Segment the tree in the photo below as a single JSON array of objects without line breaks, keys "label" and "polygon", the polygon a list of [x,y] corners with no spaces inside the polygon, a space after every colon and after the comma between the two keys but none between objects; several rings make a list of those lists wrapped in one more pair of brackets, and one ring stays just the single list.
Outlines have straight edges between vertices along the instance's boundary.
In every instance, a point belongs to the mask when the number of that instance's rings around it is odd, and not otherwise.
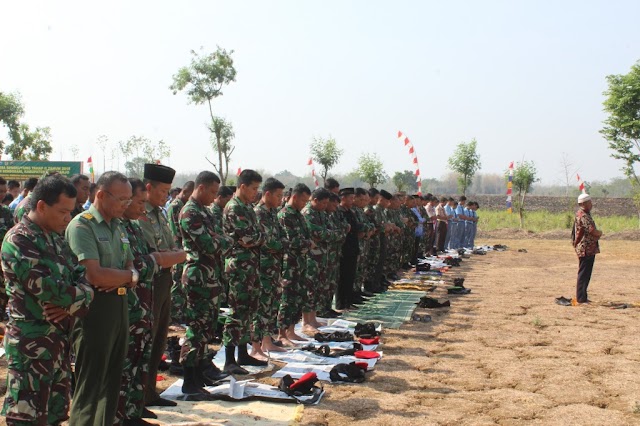
[{"label": "tree", "polygon": [[[518,211],[521,229],[524,225],[524,215],[526,194],[531,191],[532,184],[538,181],[537,170],[533,162],[525,161],[524,160],[520,163],[516,164],[513,174],[512,184],[513,192],[516,196],[513,203],[516,210]],[[506,173],[508,179],[508,170]]]},{"label": "tree", "polygon": [[372,187],[385,182],[388,178],[387,174],[384,171],[382,162],[376,154],[365,153],[361,155],[358,161],[358,167],[357,172],[361,179]]},{"label": "tree", "polygon": [[466,195],[466,191],[469,186],[471,186],[473,178],[476,172],[481,168],[480,157],[476,151],[477,143],[475,138],[468,143],[460,143],[448,161],[449,169],[459,174],[458,181],[458,186],[463,195]]},{"label": "tree", "polygon": [[623,161],[622,171],[632,184],[632,197],[640,215],[640,180],[636,168],[640,161],[640,61],[632,66],[629,74],[619,75],[610,75],[606,77],[608,88],[604,93],[606,98],[603,104],[608,117],[604,121],[604,127],[600,132],[608,142],[608,146],[613,152],[612,157]]},{"label": "tree", "polygon": [[318,164],[322,166],[322,171],[319,173],[325,183],[329,170],[333,168],[338,163],[343,151],[337,147],[336,140],[330,136],[329,138],[325,139],[318,137],[314,137],[310,147],[312,159]]},{"label": "tree", "polygon": [[125,169],[128,176],[132,177],[143,178],[144,164],[159,162],[163,159],[169,157],[170,153],[170,147],[163,141],[153,142],[149,139],[145,137],[134,136],[130,137],[127,141],[120,141],[119,146],[120,150],[125,158]]},{"label": "tree", "polygon": [[[7,128],[9,137],[13,142],[17,139],[21,118],[24,114],[24,107],[21,101],[19,94],[7,94],[0,92],[0,123]],[[4,148],[7,142],[0,139],[0,153]]]},{"label": "tree", "polygon": [[[110,149],[110,145],[108,137],[105,135],[101,135],[97,137],[98,145],[98,146],[102,153],[103,167],[102,171],[103,173],[107,170],[106,167],[106,161],[107,153]],[[112,153],[113,155],[113,151],[111,151]],[[113,158],[110,159],[113,160]]]},{"label": "tree", "polygon": [[78,157],[79,153],[79,147],[75,144],[70,147],[70,149],[72,157],[73,160],[76,161]]},{"label": "tree", "polygon": [[406,170],[402,172],[396,172],[391,179],[393,183],[396,187],[398,191],[417,191],[417,184],[416,177],[415,173],[408,170]]},{"label": "tree", "polygon": [[235,136],[232,125],[223,118],[219,117],[214,117],[209,129],[211,133],[211,142],[214,152],[221,153],[222,157],[221,163],[218,166],[205,157],[210,164],[214,167],[220,177],[222,185],[226,185],[226,181],[228,177],[229,170],[228,169],[232,154],[235,149],[231,142]]},{"label": "tree", "polygon": [[46,161],[53,150],[51,146],[51,135],[49,127],[38,127],[32,132],[27,124],[20,124],[17,131],[14,135],[13,143],[7,146],[5,150],[6,154],[10,155],[13,160],[40,161]]},{"label": "tree", "polygon": [[[218,47],[215,52],[203,56],[192,50],[192,59],[190,65],[179,69],[173,77],[173,82],[170,87],[174,95],[185,90],[190,102],[199,105],[206,103],[209,109],[210,117],[209,123],[214,123],[215,119],[211,102],[216,98],[223,95],[222,91],[223,87],[235,81],[236,73],[231,55],[234,53]],[[216,138],[218,158],[218,170],[223,170],[224,149],[221,145],[221,140]]]},{"label": "tree", "polygon": [[53,150],[51,146],[51,133],[49,127],[37,127],[33,132],[26,123],[21,123],[21,119],[24,114],[24,106],[18,94],[5,94],[0,91],[0,122],[8,131],[9,138],[13,143],[10,145],[6,145],[6,141],[0,139],[0,152],[4,149],[6,154],[10,155],[13,160],[19,160],[38,161],[47,160]]}]

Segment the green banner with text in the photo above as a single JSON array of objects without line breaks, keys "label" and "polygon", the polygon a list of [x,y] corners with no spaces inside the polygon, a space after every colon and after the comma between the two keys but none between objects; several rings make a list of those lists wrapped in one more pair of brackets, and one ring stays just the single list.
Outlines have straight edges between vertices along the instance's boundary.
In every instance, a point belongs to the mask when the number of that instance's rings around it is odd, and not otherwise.
[{"label": "green banner with text", "polygon": [[0,177],[9,180],[15,180],[22,181],[32,177],[40,178],[48,172],[53,171],[59,172],[63,176],[69,177],[75,174],[82,173],[82,162],[50,161],[0,161]]}]

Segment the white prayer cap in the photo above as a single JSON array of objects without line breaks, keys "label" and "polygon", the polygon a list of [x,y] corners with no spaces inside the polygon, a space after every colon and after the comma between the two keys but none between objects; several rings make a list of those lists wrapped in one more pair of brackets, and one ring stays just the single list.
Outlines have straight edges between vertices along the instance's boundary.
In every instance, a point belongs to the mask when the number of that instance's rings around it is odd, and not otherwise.
[{"label": "white prayer cap", "polygon": [[591,198],[588,194],[584,193],[578,197],[578,204],[581,204],[588,201],[591,201]]}]

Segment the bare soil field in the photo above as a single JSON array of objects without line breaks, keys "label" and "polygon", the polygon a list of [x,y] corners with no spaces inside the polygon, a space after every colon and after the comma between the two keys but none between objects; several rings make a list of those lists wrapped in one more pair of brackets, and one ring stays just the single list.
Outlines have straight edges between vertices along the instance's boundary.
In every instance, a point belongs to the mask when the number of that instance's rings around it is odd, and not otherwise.
[{"label": "bare soil field", "polygon": [[[527,211],[547,211],[553,213],[564,213],[568,211],[573,211],[576,207],[575,203],[577,196],[568,198],[562,197],[527,195],[525,204]],[[595,206],[594,211],[597,216],[606,216],[617,215],[637,217],[638,211],[631,198],[597,197],[593,197]],[[466,197],[479,202],[481,209],[492,210],[504,210],[506,195],[471,195]]]},{"label": "bare soil field", "polygon": [[[318,407],[305,407],[301,423],[305,425],[572,425],[640,425],[640,354],[638,350],[640,323],[640,293],[637,278],[640,273],[640,241],[604,240],[601,244],[602,253],[597,257],[590,289],[591,306],[565,307],[554,304],[555,296],[573,297],[578,262],[568,240],[490,238],[479,243],[507,244],[510,250],[472,257],[449,273],[447,277],[464,276],[473,293],[463,296],[447,296],[442,288],[435,291],[434,297],[451,300],[452,308],[421,310],[416,312],[432,314],[433,322],[409,322],[397,330],[386,330],[383,337],[384,357],[365,383],[356,385],[325,385],[326,395]],[[629,304],[627,309],[612,309],[605,305],[612,302]],[[6,375],[6,362],[1,360],[0,378]],[[276,384],[278,380],[259,376],[261,382]],[[164,388],[174,380],[168,376],[158,387]],[[1,380],[0,392],[4,393],[5,383]]]}]

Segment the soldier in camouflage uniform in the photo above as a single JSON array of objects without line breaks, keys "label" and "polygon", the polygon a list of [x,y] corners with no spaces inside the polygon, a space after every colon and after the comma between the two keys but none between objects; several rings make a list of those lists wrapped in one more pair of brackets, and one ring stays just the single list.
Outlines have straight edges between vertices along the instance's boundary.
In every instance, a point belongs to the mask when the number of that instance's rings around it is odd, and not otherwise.
[{"label": "soldier in camouflage uniform", "polygon": [[306,340],[294,332],[294,326],[300,320],[302,313],[302,305],[306,289],[305,285],[307,254],[312,245],[306,221],[300,212],[309,200],[311,193],[310,189],[304,184],[297,184],[292,190],[290,199],[278,214],[278,220],[283,229],[289,244],[288,250],[284,253],[281,285],[282,295],[278,315],[279,339],[285,346],[295,346],[292,340]]},{"label": "soldier in camouflage uniform", "polygon": [[[170,204],[167,213],[169,227],[173,236],[176,247],[182,247],[182,243],[179,222],[179,213],[189,199],[194,189],[194,181],[187,181],[184,185],[181,191]],[[171,297],[172,303],[171,319],[174,323],[181,324],[183,321],[186,302],[186,297],[185,292],[182,286],[182,275],[184,263],[179,263],[172,267],[171,271],[172,277]]]},{"label": "soldier in camouflage uniform", "polygon": [[7,360],[7,390],[2,411],[6,417],[7,425],[58,425],[68,418],[70,379],[70,333],[74,318],[86,314],[94,293],[84,278],[84,268],[78,265],[77,259],[61,235],[69,222],[71,212],[75,205],[76,190],[68,179],[60,177],[49,177],[42,180],[33,193],[31,200],[35,205],[33,210],[8,232],[2,246],[2,264],[6,281],[6,291],[9,296],[9,319],[4,340]]},{"label": "soldier in camouflage uniform", "polygon": [[[211,204],[210,209],[216,226],[222,229],[223,225],[223,211],[226,205],[232,198],[236,190],[236,186],[221,186],[219,189],[218,194],[213,204]],[[221,274],[221,282],[223,286],[223,291],[219,298],[222,306],[228,307],[227,301],[227,297],[229,289],[226,274]],[[224,270],[225,261],[224,257],[220,257],[220,270]]]},{"label": "soldier in camouflage uniform", "polygon": [[333,192],[328,203],[326,212],[327,218],[327,226],[335,235],[335,239],[328,244],[327,261],[327,284],[326,288],[327,292],[322,296],[322,301],[317,303],[323,308],[321,317],[332,318],[340,316],[341,314],[332,309],[333,298],[337,288],[339,276],[339,269],[342,247],[349,229],[349,225],[338,217],[337,211],[340,201],[340,197]]},{"label": "soldier in camouflage uniform", "polygon": [[197,176],[193,193],[190,199],[182,209],[179,216],[180,228],[183,247],[187,255],[182,278],[182,283],[187,296],[187,307],[185,311],[187,324],[186,340],[181,349],[180,360],[184,368],[184,383],[181,391],[186,394],[195,394],[204,393],[202,373],[209,366],[205,356],[206,346],[213,336],[213,326],[217,321],[219,302],[218,298],[222,291],[220,261],[220,257],[231,247],[231,240],[222,234],[222,230],[215,224],[214,219],[208,207],[216,197],[220,181],[217,175],[205,170]]},{"label": "soldier in camouflage uniform", "polygon": [[[8,207],[0,204],[0,241],[2,241],[7,232],[13,227],[14,223],[13,215]],[[8,299],[5,291],[0,291],[0,318],[4,318],[7,302]],[[7,192],[7,181],[3,178],[0,177],[0,199],[3,199]],[[0,275],[2,271],[0,268]]]},{"label": "soldier in camouflage uniform", "polygon": [[354,303],[360,303],[365,300],[362,293],[366,277],[366,268],[369,262],[370,248],[371,245],[370,240],[375,228],[373,224],[365,213],[365,208],[369,203],[369,196],[367,191],[362,188],[356,188],[356,197],[353,208],[356,218],[362,229],[358,239],[359,250],[357,262],[356,277],[355,276],[353,299]]},{"label": "soldier in camouflage uniform", "polygon": [[128,292],[129,328],[129,339],[128,350],[123,369],[122,381],[116,416],[116,423],[133,424],[146,424],[141,419],[145,417],[156,417],[153,413],[144,407],[144,391],[148,378],[151,353],[152,328],[153,276],[162,268],[169,267],[186,259],[183,251],[156,252],[152,253],[142,230],[136,220],[146,213],[145,204],[147,197],[145,184],[139,179],[129,179],[133,192],[132,202],[126,210],[122,221],[133,257],[134,268],[139,271],[139,281],[137,286],[132,290]]},{"label": "soldier in camouflage uniform", "polygon": [[401,199],[403,200],[400,209],[401,219],[405,225],[402,241],[403,247],[402,254],[401,267],[406,270],[411,269],[411,263],[414,259],[415,255],[415,230],[418,224],[417,219],[411,210],[415,205],[415,199],[411,196],[405,196]]},{"label": "soldier in camouflage uniform", "polygon": [[[231,310],[226,320],[223,335],[223,343],[225,347],[225,372],[241,374],[243,369],[239,365],[268,365],[266,360],[252,357],[248,354],[247,344],[251,339],[251,324],[257,309],[260,286],[259,278],[260,248],[265,239],[265,234],[257,220],[256,215],[251,204],[254,201],[263,178],[256,172],[245,168],[238,177],[238,187],[234,196],[225,207],[223,215],[223,229],[225,234],[233,240],[233,246],[225,261],[225,269],[227,273],[229,284],[228,304]],[[236,346],[238,350],[238,356],[236,361],[235,354]]]},{"label": "soldier in camouflage uniform", "polygon": [[84,208],[83,206],[86,202],[89,196],[90,184],[89,177],[85,175],[80,174],[76,174],[70,178],[70,179],[77,191],[76,204],[74,209],[71,214],[72,218],[84,212]]},{"label": "soldier in camouflage uniform", "polygon": [[355,192],[353,188],[342,188],[340,191],[341,202],[337,212],[338,217],[340,221],[345,222],[349,225],[349,230],[346,237],[341,251],[339,281],[336,296],[336,303],[337,309],[349,309],[354,301],[353,296],[354,281],[355,281],[357,269],[357,260],[359,252],[358,237],[363,235],[363,225],[357,221],[353,208],[355,200]]},{"label": "soldier in camouflage uniform", "polygon": [[268,178],[264,183],[262,189],[263,195],[261,200],[255,208],[256,218],[265,233],[265,241],[260,250],[260,264],[259,268],[260,280],[260,288],[258,300],[258,308],[253,320],[254,338],[252,356],[263,354],[268,351],[286,351],[282,347],[276,346],[272,341],[271,334],[277,331],[277,316],[281,294],[280,283],[280,278],[282,267],[283,252],[287,249],[288,245],[283,230],[278,221],[276,209],[280,206],[285,186],[275,178]]},{"label": "soldier in camouflage uniform", "polygon": [[365,260],[364,285],[365,290],[369,292],[378,292],[381,290],[379,282],[376,281],[376,271],[378,260],[380,256],[380,243],[381,235],[384,231],[384,224],[380,222],[380,218],[376,211],[375,207],[378,203],[380,196],[378,190],[374,188],[370,188],[368,192],[369,198],[369,202],[364,210],[366,216],[373,228],[373,232],[369,241],[369,249],[367,257]]},{"label": "soldier in camouflage uniform", "polygon": [[317,311],[324,309],[325,295],[330,291],[327,278],[328,256],[329,246],[333,244],[337,239],[339,232],[331,230],[328,225],[326,210],[332,192],[322,188],[318,188],[312,193],[311,200],[301,212],[305,219],[313,245],[307,254],[307,264],[305,277],[306,299],[303,305],[303,324],[305,332],[312,335],[318,332],[316,328],[321,326],[316,317]]}]

